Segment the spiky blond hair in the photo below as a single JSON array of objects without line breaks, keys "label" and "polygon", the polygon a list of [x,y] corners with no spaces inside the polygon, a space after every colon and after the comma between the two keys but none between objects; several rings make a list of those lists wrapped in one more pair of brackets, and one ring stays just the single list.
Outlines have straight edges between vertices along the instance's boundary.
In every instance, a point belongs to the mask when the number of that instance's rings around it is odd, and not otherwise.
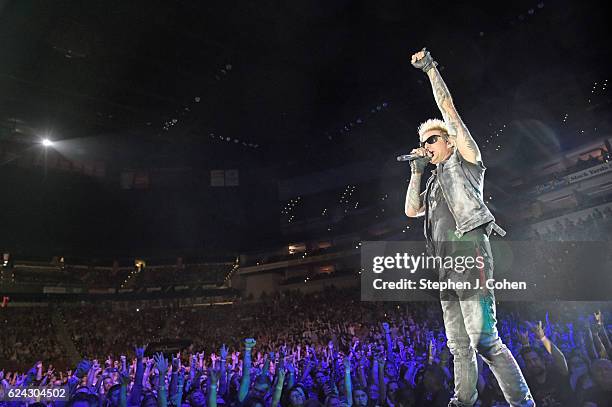
[{"label": "spiky blond hair", "polygon": [[418,130],[419,138],[422,138],[423,134],[431,130],[436,129],[444,132],[447,137],[450,133],[450,129],[444,121],[439,119],[429,119],[419,125]]}]

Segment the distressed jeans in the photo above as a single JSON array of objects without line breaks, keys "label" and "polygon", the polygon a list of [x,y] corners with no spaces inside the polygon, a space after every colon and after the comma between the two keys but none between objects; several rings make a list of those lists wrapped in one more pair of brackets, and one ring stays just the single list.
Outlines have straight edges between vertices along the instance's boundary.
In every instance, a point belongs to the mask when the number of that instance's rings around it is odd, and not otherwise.
[{"label": "distressed jeans", "polygon": [[[499,337],[497,329],[495,298],[492,290],[473,290],[466,294],[459,292],[444,293],[441,297],[441,302],[448,347],[454,358],[454,378],[455,384],[454,395],[448,406],[473,406],[477,399],[478,367],[476,357],[476,351],[490,367],[498,382],[507,402],[512,406],[536,406],[523,375],[515,359],[508,348],[504,345]],[[482,255],[485,265],[471,274],[467,273],[465,278],[478,278],[482,281],[493,277],[493,259],[489,239],[479,228],[463,236],[469,241],[464,248],[474,256]],[[441,271],[440,277],[447,278],[452,271]],[[457,249],[457,242],[454,242],[452,248]]]}]

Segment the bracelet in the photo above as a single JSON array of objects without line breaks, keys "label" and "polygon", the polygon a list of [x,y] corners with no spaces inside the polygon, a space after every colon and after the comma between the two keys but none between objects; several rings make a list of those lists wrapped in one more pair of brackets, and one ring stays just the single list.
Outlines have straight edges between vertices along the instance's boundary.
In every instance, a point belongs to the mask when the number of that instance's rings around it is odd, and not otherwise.
[{"label": "bracelet", "polygon": [[430,70],[438,65],[436,61],[432,60],[431,63],[423,67],[423,72],[427,73]]}]

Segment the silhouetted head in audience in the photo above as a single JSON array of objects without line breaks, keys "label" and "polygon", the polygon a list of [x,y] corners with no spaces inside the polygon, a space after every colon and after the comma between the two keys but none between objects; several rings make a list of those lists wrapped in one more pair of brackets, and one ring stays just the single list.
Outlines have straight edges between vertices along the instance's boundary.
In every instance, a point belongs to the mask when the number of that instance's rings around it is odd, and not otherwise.
[{"label": "silhouetted head in audience", "polygon": [[525,375],[531,377],[537,377],[546,374],[546,367],[543,359],[537,351],[533,348],[529,347],[521,350],[521,355],[525,363]]},{"label": "silhouetted head in audience", "polygon": [[251,396],[247,397],[242,405],[242,407],[264,407],[266,406],[265,402],[263,398],[253,397],[254,396]]},{"label": "silhouetted head in audience", "polygon": [[340,400],[338,396],[334,394],[327,396],[325,400],[325,407],[340,407],[341,405]]},{"label": "silhouetted head in audience", "polygon": [[263,374],[258,376],[257,376],[249,393],[249,396],[252,397],[264,399],[271,387],[271,383],[269,378]]},{"label": "silhouetted head in audience", "polygon": [[612,391],[612,361],[605,359],[598,359],[592,362],[591,369],[591,376],[595,384],[600,388],[605,391]]},{"label": "silhouetted head in audience", "polygon": [[571,374],[576,376],[580,376],[587,373],[589,369],[586,361],[584,357],[579,353],[581,352],[572,351],[569,356],[568,361],[568,367]]},{"label": "silhouetted head in audience", "polygon": [[328,381],[328,378],[324,370],[318,370],[315,375],[315,383],[319,386],[321,386]]},{"label": "silhouetted head in audience", "polygon": [[386,393],[387,397],[390,401],[395,403],[397,394],[399,387],[398,383],[396,381],[392,380],[387,383],[387,391]]},{"label": "silhouetted head in audience", "polygon": [[316,399],[311,398],[305,401],[304,407],[323,407],[321,403]]},{"label": "silhouetted head in audience", "polygon": [[157,399],[156,397],[153,393],[149,392],[145,394],[144,395],[141,402],[141,407],[157,407]]},{"label": "silhouetted head in audience", "polygon": [[290,407],[299,407],[304,405],[306,401],[306,392],[304,388],[300,385],[294,385],[289,391],[288,400]]},{"label": "silhouetted head in audience", "polygon": [[388,378],[393,379],[395,379],[396,378],[398,373],[397,370],[397,369],[394,363],[387,363],[385,366],[385,374]]},{"label": "silhouetted head in audience", "polygon": [[409,387],[405,387],[397,391],[396,400],[396,406],[401,407],[416,407],[416,397],[414,391]]},{"label": "silhouetted head in audience", "polygon": [[375,403],[379,400],[379,387],[377,384],[373,383],[368,386],[368,396],[369,400]]},{"label": "silhouetted head in audience", "polygon": [[361,387],[355,387],[353,390],[353,404],[357,407],[364,407],[368,406],[368,395],[365,389]]},{"label": "silhouetted head in audience", "polygon": [[202,407],[206,405],[206,397],[204,393],[201,389],[197,388],[196,389],[189,393],[188,400],[190,405],[194,407]]},{"label": "silhouetted head in audience", "polygon": [[436,393],[444,388],[444,373],[442,369],[438,366],[434,365],[429,365],[425,370],[423,378],[423,383],[427,391],[432,393]]},{"label": "silhouetted head in audience", "polygon": [[98,407],[100,403],[99,398],[95,395],[89,393],[89,388],[88,390],[85,386],[85,390],[82,388],[77,389],[76,393],[70,400],[67,405],[67,407]]},{"label": "silhouetted head in audience", "polygon": [[119,406],[120,398],[120,390],[121,386],[120,384],[116,384],[111,387],[107,393],[106,403],[105,403],[107,407],[115,407]]}]

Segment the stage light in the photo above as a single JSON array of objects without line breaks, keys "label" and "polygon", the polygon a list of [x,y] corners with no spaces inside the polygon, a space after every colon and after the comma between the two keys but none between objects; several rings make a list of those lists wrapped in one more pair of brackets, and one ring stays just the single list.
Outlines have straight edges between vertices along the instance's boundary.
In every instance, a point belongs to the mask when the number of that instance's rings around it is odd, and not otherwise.
[{"label": "stage light", "polygon": [[[134,264],[137,271],[140,272],[146,267],[146,263],[144,260],[140,259],[135,259],[135,260]],[[130,277],[129,275],[128,278]]]},{"label": "stage light", "polygon": [[2,263],[2,267],[8,267],[10,259],[10,253],[3,253]]},{"label": "stage light", "polygon": [[43,146],[48,147],[52,146],[53,144],[53,143],[50,139],[46,138],[43,138],[41,142]]}]

